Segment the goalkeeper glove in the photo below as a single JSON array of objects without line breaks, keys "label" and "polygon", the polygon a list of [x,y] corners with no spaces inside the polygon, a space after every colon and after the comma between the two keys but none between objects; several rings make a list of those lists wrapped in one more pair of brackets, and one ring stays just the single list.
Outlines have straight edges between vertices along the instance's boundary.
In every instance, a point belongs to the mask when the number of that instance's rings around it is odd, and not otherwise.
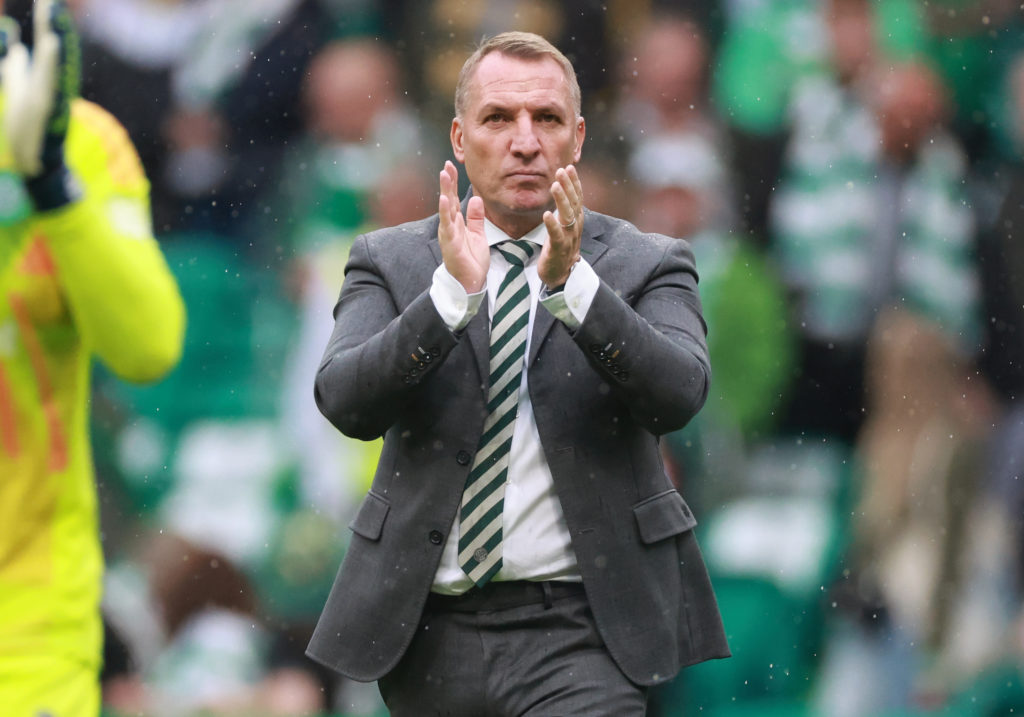
[{"label": "goalkeeper glove", "polygon": [[35,0],[33,10],[33,47],[31,54],[8,23],[4,30],[6,50],[0,62],[0,83],[4,96],[3,128],[13,156],[15,169],[24,179],[27,191],[37,211],[58,209],[78,199],[81,193],[76,180],[66,164],[64,148],[70,117],[71,101],[78,94],[80,78],[80,48],[70,12],[64,0]]}]

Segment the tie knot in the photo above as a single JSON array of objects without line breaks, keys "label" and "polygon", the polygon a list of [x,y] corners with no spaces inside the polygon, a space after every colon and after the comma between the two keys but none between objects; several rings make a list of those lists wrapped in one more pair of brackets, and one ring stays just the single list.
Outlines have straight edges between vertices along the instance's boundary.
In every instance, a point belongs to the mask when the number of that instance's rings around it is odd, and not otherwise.
[{"label": "tie knot", "polygon": [[499,243],[497,247],[507,261],[516,266],[522,267],[527,264],[537,248],[535,244],[526,240],[512,240]]}]

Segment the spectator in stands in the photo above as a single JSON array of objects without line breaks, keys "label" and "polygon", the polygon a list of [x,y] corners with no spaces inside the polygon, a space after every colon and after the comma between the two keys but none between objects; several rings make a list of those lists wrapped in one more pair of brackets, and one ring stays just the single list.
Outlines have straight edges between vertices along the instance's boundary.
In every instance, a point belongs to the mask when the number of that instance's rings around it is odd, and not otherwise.
[{"label": "spectator in stands", "polygon": [[[927,33],[927,53],[949,88],[953,101],[950,125],[965,148],[971,165],[987,159],[999,135],[1001,118],[996,105],[1003,92],[1001,86],[1005,72],[1014,54],[1024,48],[1024,18],[1019,3],[1014,0],[976,0],[967,4],[956,0],[932,0],[919,6]],[[985,183],[990,177],[978,176],[978,183]]]},{"label": "spectator in stands", "polygon": [[872,326],[867,355],[867,418],[857,441],[858,502],[851,514],[852,540],[845,557],[846,574],[835,597],[841,609],[831,613],[832,634],[818,705],[829,715],[875,715],[923,701],[945,700],[1006,650],[1003,638],[1016,614],[1000,591],[1014,566],[1015,545],[1008,538],[1015,517],[991,477],[990,433],[997,410],[991,391],[952,336],[933,319],[903,308],[885,310]]},{"label": "spectator in stands", "polygon": [[[784,2],[725,2],[727,21],[715,65],[713,94],[717,108],[730,130],[730,142],[734,148],[732,165],[738,186],[738,209],[744,226],[759,241],[767,243],[769,238],[768,213],[791,124],[788,108],[791,104],[793,90],[806,75],[819,72],[831,63],[830,17],[844,0],[788,0]],[[926,38],[920,17],[918,0],[867,0],[873,11],[872,38],[887,56],[899,60],[906,60],[922,50]]]},{"label": "spectator in stands", "polygon": [[262,618],[254,587],[241,569],[221,552],[173,534],[156,536],[145,557],[152,597],[164,638],[152,662],[111,679],[105,687],[105,706],[126,714],[180,715],[185,714],[222,715],[258,714],[270,716],[320,715],[327,705],[319,683],[311,670],[293,666],[267,667],[272,637]]},{"label": "spectator in stands", "polygon": [[979,248],[985,309],[984,314],[988,317],[985,346],[980,362],[1001,397],[1009,404],[1017,406],[1024,397],[1024,244],[1021,240],[1021,228],[1024,224],[1024,212],[1019,198],[1024,190],[1024,51],[1020,51],[1007,65],[1004,75],[999,127],[1000,132],[999,159],[989,183],[999,191],[994,192],[992,220],[987,223]]},{"label": "spectator in stands", "polygon": [[[165,120],[170,154],[166,166],[165,184],[174,194],[178,210],[170,228],[207,229],[229,237],[259,237],[272,212],[264,200],[280,180],[280,164],[284,151],[302,132],[300,101],[302,82],[311,58],[337,28],[332,15],[319,0],[262,0],[254,3],[217,2],[214,12],[172,77],[173,105]],[[262,241],[252,241],[258,251],[265,248]]]},{"label": "spectator in stands", "polygon": [[405,100],[394,55],[386,46],[366,38],[329,43],[313,60],[303,93],[308,136],[286,159],[285,178],[275,202],[286,214],[282,239],[290,254],[289,282],[299,309],[299,327],[288,358],[284,380],[282,424],[292,439],[305,491],[318,496],[317,505],[333,519],[347,524],[353,502],[369,480],[365,464],[376,459],[380,446],[364,449],[362,443],[344,440],[319,413],[305,389],[315,377],[315,366],[332,330],[329,307],[337,297],[350,244],[358,233],[406,222],[425,214],[432,191],[423,178],[424,151],[421,125]]},{"label": "spectator in stands", "polygon": [[[642,142],[629,161],[630,195],[634,196],[631,219],[639,229],[688,240],[699,266],[702,310],[709,327],[708,348],[715,374],[705,408],[687,427],[664,436],[660,444],[668,471],[707,526],[728,503],[753,492],[751,454],[774,437],[776,410],[787,387],[793,353],[793,337],[787,326],[785,295],[779,276],[762,251],[744,235],[728,230],[722,219],[724,165],[709,143],[664,135]],[[677,681],[652,691],[649,715],[675,715],[681,706],[698,709],[696,691],[714,704],[714,697],[699,687],[720,663],[715,664],[708,673],[682,674]],[[749,655],[757,648],[742,641],[743,632],[732,632],[733,649]]]},{"label": "spectator in stands", "polygon": [[773,251],[793,295],[794,322],[801,327],[801,353],[797,368],[800,380],[785,422],[792,431],[830,434],[852,443],[863,417],[863,346],[878,311],[894,303],[902,303],[938,323],[966,356],[976,352],[980,335],[978,277],[974,254],[974,223],[965,193],[966,166],[959,146],[944,127],[949,110],[947,95],[939,77],[923,63],[884,63],[872,49],[863,47],[870,36],[863,28],[871,22],[872,4],[858,0],[835,0],[831,27],[837,38],[835,72],[808,77],[796,88],[792,107],[793,131],[773,208]]},{"label": "spectator in stands", "polygon": [[773,265],[766,261],[762,251],[742,235],[725,229],[721,217],[723,164],[706,143],[676,142],[674,138],[647,141],[634,153],[629,165],[636,196],[632,219],[640,230],[658,232],[689,240],[701,269],[701,299],[707,322],[715,329],[709,333],[709,352],[717,369],[705,410],[685,430],[670,434],[662,444],[680,482],[685,475],[687,491],[703,511],[711,512],[726,496],[741,494],[747,483],[743,461],[744,449],[771,438],[775,432],[774,416],[788,385],[793,355],[793,337],[788,328],[784,289]]},{"label": "spectator in stands", "polygon": [[[625,51],[618,69],[622,93],[615,113],[616,131],[627,139],[631,168],[641,167],[648,173],[664,172],[673,176],[688,172],[701,179],[699,213],[680,208],[676,217],[689,216],[699,222],[699,228],[720,231],[732,228],[734,204],[727,164],[727,150],[717,117],[711,110],[708,99],[709,48],[701,28],[685,16],[657,14],[641,26]],[[677,236],[690,236],[698,227],[676,227]],[[663,203],[663,208],[670,209],[672,203]],[[677,166],[666,166],[673,162],[683,162]],[[694,189],[693,181],[686,184]]]},{"label": "spectator in stands", "polygon": [[339,238],[346,238],[367,221],[372,193],[379,187],[381,178],[394,172],[400,166],[426,162],[423,127],[405,98],[394,54],[386,45],[370,39],[351,39],[328,43],[312,60],[302,93],[306,134],[285,157],[282,182],[272,200],[282,218],[282,242],[298,255],[337,245]]},{"label": "spectator in stands", "polygon": [[179,208],[172,200],[165,167],[168,155],[168,140],[164,125],[173,104],[172,77],[188,56],[219,0],[79,0],[73,5],[81,27],[83,46],[83,97],[109,109],[125,127],[137,148],[152,186],[154,225],[158,234],[165,232],[167,227],[178,225],[179,220],[173,215]]},{"label": "spectator in stands", "polygon": [[[1001,411],[995,417],[989,464],[993,483],[991,491],[1012,519],[1006,531],[1014,541],[1014,558],[1012,567],[1004,572],[1004,587],[1013,589],[1006,597],[1018,610],[1024,590],[1024,492],[1020,478],[1024,470],[1024,240],[1024,208],[1020,199],[1024,190],[1024,53],[1017,51],[1005,68],[999,123],[1001,158],[993,175],[999,209],[983,237],[980,250],[987,329],[984,349],[979,362],[999,399]],[[1016,671],[1024,656],[1024,616],[1024,612],[1018,618],[1006,659],[1011,669]]]},{"label": "spectator in stands", "polygon": [[533,32],[549,38],[569,57],[577,71],[583,93],[584,109],[588,110],[607,101],[606,90],[611,83],[610,43],[621,27],[645,15],[647,11],[626,2],[596,3],[591,0],[506,0],[499,2],[484,0],[429,0],[417,2],[410,0],[383,0],[382,4],[391,11],[386,21],[392,28],[398,40],[394,44],[401,59],[409,87],[409,93],[428,122],[446,132],[450,118],[450,105],[444,100],[455,83],[462,64],[480,38],[511,30]]}]

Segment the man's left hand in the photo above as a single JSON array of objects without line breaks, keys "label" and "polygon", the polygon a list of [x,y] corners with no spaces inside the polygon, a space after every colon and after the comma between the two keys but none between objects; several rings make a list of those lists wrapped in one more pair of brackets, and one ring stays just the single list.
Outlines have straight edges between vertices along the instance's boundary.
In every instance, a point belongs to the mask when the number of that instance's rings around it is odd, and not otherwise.
[{"label": "man's left hand", "polygon": [[541,252],[538,262],[538,274],[545,285],[550,288],[562,287],[566,283],[573,267],[580,258],[580,245],[584,217],[583,213],[582,188],[576,168],[572,165],[556,170],[556,181],[552,184],[551,191],[558,214],[547,210],[542,217],[548,234],[548,241]]}]

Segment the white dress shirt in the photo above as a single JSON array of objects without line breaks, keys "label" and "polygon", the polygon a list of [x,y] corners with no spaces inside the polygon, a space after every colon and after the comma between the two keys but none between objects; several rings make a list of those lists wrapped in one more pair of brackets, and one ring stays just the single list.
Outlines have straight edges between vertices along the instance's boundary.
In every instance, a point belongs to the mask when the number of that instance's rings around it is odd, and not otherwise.
[{"label": "white dress shirt", "polygon": [[[528,372],[524,369],[520,386],[518,410],[510,453],[503,512],[502,567],[492,580],[552,580],[577,581],[581,579],[568,530],[543,451],[528,391]],[[498,289],[510,265],[494,245],[512,239],[490,221],[485,219],[485,234],[491,249],[486,289],[470,296],[441,263],[434,274],[429,296],[443,319],[453,332],[464,328],[478,311],[486,293],[489,316],[493,316]],[[540,299],[542,284],[535,265],[539,250],[525,269],[531,297],[526,353],[528,358],[538,302],[573,331],[581,325],[599,287],[600,280],[590,265],[581,259],[572,272],[563,290]],[[460,594],[474,585],[458,565],[459,515],[455,516],[431,590],[444,594]],[[520,239],[543,246],[549,237],[542,223]]]}]

